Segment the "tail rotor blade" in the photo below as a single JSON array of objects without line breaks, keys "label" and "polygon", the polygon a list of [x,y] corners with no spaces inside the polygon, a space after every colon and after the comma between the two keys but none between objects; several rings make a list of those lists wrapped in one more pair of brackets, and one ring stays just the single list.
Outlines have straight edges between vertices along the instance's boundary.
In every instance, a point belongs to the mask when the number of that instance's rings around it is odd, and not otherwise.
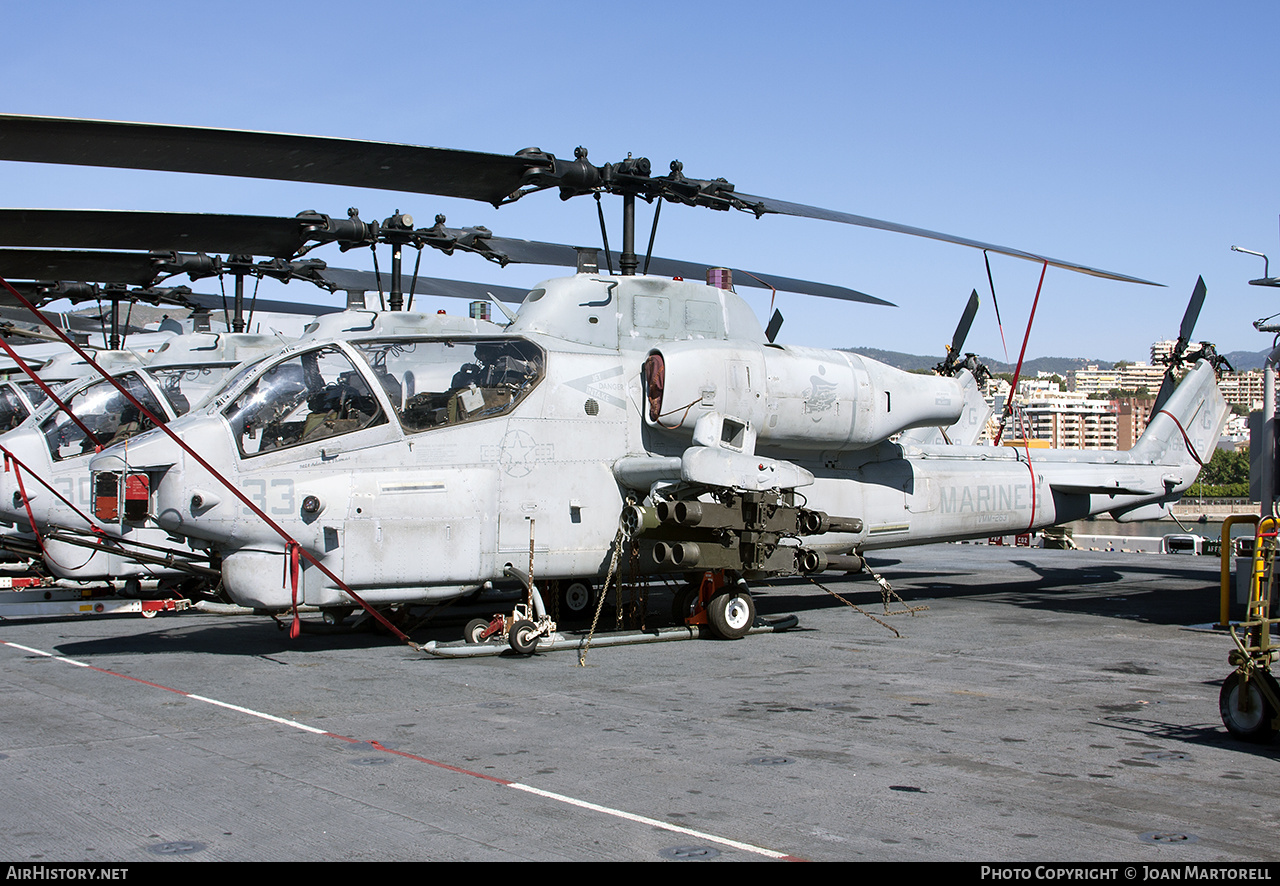
[{"label": "tail rotor blade", "polygon": [[1206,296],[1206,286],[1202,276],[1198,280],[1181,323],[1179,334],[1180,342],[1189,343],[1199,314]]},{"label": "tail rotor blade", "polygon": [[974,288],[955,331],[948,353],[953,357],[959,355],[977,312],[979,305],[979,296]]},{"label": "tail rotor blade", "polygon": [[1169,357],[1168,365],[1153,407],[1153,413],[1161,410],[1176,386],[1174,371],[1187,351],[1196,322],[1206,296],[1207,289],[1202,276],[1198,279],[1180,326],[1178,341]]},{"label": "tail rotor blade", "polygon": [[1160,411],[1171,395],[1176,385],[1175,379],[1172,370],[1168,369],[1165,374],[1160,388],[1152,408],[1152,414],[1154,415]]},{"label": "tail rotor blade", "polygon": [[775,310],[766,329],[766,335],[767,339],[770,343],[774,342],[783,322],[783,317],[779,311]]}]

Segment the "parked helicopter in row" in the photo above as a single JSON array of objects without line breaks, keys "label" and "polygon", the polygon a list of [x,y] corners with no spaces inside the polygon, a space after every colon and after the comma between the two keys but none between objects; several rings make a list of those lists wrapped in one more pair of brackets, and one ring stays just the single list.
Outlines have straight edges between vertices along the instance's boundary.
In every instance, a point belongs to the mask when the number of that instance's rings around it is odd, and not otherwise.
[{"label": "parked helicopter in row", "polygon": [[[1229,414],[1209,362],[1193,367],[1131,451],[1101,453],[888,442],[903,429],[953,425],[963,417],[964,384],[950,377],[912,375],[850,353],[772,345],[746,305],[731,291],[693,282],[585,275],[547,281],[530,292],[513,322],[498,334],[434,336],[386,335],[300,344],[264,362],[204,406],[168,426],[183,440],[200,440],[200,456],[369,604],[440,602],[510,579],[532,558],[541,579],[600,581],[614,552],[619,518],[640,541],[645,572],[671,574],[727,569],[746,578],[855,568],[863,551],[1032,530],[1095,514],[1158,514],[1190,486]],[[144,520],[220,551],[225,592],[242,605],[275,612],[293,605],[293,590],[280,582],[286,555],[277,531],[263,524],[168,436],[154,430],[92,458],[95,488],[138,478],[149,492]],[[296,602],[338,610],[354,605],[346,589],[304,562]],[[724,634],[741,635],[752,623],[748,593],[736,585],[711,604]]]},{"label": "parked helicopter in row", "polygon": [[[371,329],[368,335],[298,343],[256,364],[199,409],[92,457],[93,489],[126,497],[130,484],[147,491],[134,505],[136,519],[218,552],[225,591],[237,602],[276,613],[302,602],[332,610],[452,599],[507,580],[525,583],[530,597],[504,625],[516,650],[527,652],[556,630],[532,578],[599,581],[623,545],[635,545],[645,574],[727,573],[744,579],[859,568],[865,550],[1032,530],[1102,512],[1133,518],[1161,513],[1190,486],[1228,415],[1210,359],[1196,361],[1131,451],[1092,453],[891,441],[912,428],[956,427],[964,415],[971,369],[952,365],[952,375],[916,376],[847,352],[776,344],[777,316],[765,331],[724,273],[712,272],[707,283],[640,275],[634,240],[634,198],[767,214],[800,215],[915,234],[1133,283],[1139,279],[949,235],[738,193],[728,182],[687,179],[674,162],[670,176],[654,177],[642,157],[595,168],[580,150],[571,163],[532,149],[511,157],[289,136],[0,116],[0,158],[197,171],[379,186],[503,203],[554,186],[564,197],[617,192],[625,201],[621,276],[587,271],[535,286],[505,329],[483,334],[414,335]],[[729,581],[701,600],[720,635],[739,637],[750,628],[755,610],[745,583]],[[408,171],[406,156],[426,164]]]},{"label": "parked helicopter in row", "polygon": [[[112,373],[111,381],[90,374],[61,386],[19,426],[0,435],[0,447],[7,469],[0,477],[0,519],[12,527],[0,534],[0,544],[19,551],[37,552],[52,575],[69,579],[139,578],[184,576],[187,572],[155,565],[156,557],[117,546],[114,550],[98,544],[106,537],[94,534],[118,522],[118,514],[94,505],[87,463],[94,453],[152,427],[151,419],[112,384],[118,384],[163,422],[185,413],[221,382],[228,371],[240,363],[276,350],[282,342],[269,335],[199,333],[173,337],[144,360],[128,350],[98,353],[95,362]],[[115,533],[120,543],[152,545],[151,551],[165,552],[166,534],[154,530]],[[87,545],[75,536],[78,529],[87,532],[93,541]],[[72,527],[71,534],[49,533],[60,527]],[[139,563],[137,554],[153,562]]]}]

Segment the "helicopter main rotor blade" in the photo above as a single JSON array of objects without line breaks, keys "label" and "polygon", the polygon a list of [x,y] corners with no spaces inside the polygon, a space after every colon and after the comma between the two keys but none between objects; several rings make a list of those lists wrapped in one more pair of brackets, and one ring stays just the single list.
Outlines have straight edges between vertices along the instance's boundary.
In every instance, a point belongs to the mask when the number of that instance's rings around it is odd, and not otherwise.
[{"label": "helicopter main rotor blade", "polygon": [[[315,216],[280,217],[106,210],[76,210],[0,208],[0,246],[95,249],[144,249],[256,255],[289,258],[301,248],[317,225]],[[856,302],[893,306],[891,302],[844,287],[733,268],[737,285],[767,288]],[[579,251],[577,247],[549,242],[486,236],[482,242],[510,262],[576,267]],[[651,274],[703,280],[709,264],[656,257],[650,259]],[[21,274],[10,271],[11,276],[38,279],[69,279],[121,282],[72,271],[38,274]],[[502,299],[519,303],[524,296]],[[367,291],[377,290],[376,282]]]},{"label": "helicopter main rotor blade", "polygon": [[123,253],[92,251],[29,250],[0,248],[0,276],[9,279],[58,281],[65,280],[110,284],[125,284],[135,286],[150,286],[160,274],[152,257],[144,253]]},{"label": "helicopter main rotor blade", "polygon": [[[44,288],[44,284],[27,281],[8,280],[6,277],[5,281],[31,302],[38,306],[42,303],[50,300]],[[24,322],[34,323],[30,313],[24,306],[5,289],[0,289],[0,316],[4,316],[8,319],[15,319],[4,312],[13,309],[18,309],[18,317],[21,317],[21,312],[25,311]]]},{"label": "helicopter main rotor blade", "polygon": [[[750,272],[731,266],[735,286],[773,288],[782,291],[877,305],[896,307],[892,302],[845,287],[762,273]],[[578,261],[579,247],[553,243],[496,237],[488,237],[485,242],[513,262],[568,267],[574,267]],[[679,277],[691,280],[704,280],[708,269],[723,266],[653,256],[649,261],[648,273],[658,276]]]},{"label": "helicopter main rotor blade", "polygon": [[550,165],[545,159],[336,138],[182,126],[0,114],[0,157],[7,160],[223,175],[360,187],[457,197],[497,203],[516,191],[529,168]]},{"label": "helicopter main rotor blade", "polygon": [[[61,341],[54,333],[47,332],[45,327],[34,319],[28,309],[5,290],[0,295],[0,323],[19,334],[29,337]],[[42,307],[42,312],[61,329],[83,335],[102,334],[102,318],[74,312],[51,312]],[[38,305],[47,299],[47,294],[38,284],[22,281],[6,281],[32,303]],[[130,334],[148,331],[137,327],[126,327],[122,325],[122,331]]]},{"label": "helicopter main rotor blade", "polygon": [[[316,316],[344,311],[344,306],[323,305],[319,304],[266,299],[258,297],[253,301],[254,314],[270,313],[308,316]],[[184,300],[212,313],[221,314],[227,305],[227,300],[222,296],[203,293],[192,293],[184,295]],[[246,313],[249,306],[246,302]]]},{"label": "helicopter main rotor blade", "polygon": [[751,195],[737,194],[738,198],[757,207],[759,212],[811,218],[899,233],[956,244],[1048,265],[1101,278],[1147,285],[1164,286],[1161,284],[1131,276],[1094,268],[1021,250],[948,234],[844,212]]},{"label": "helicopter main rotor blade", "polygon": [[62,343],[62,339],[53,332],[45,332],[35,328],[26,328],[18,326],[14,322],[6,320],[0,320],[0,335],[6,338],[29,339],[40,342]]},{"label": "helicopter main rotor blade", "polygon": [[[491,296],[502,302],[520,304],[528,293],[528,289],[419,276],[405,278],[401,284],[406,294],[412,289],[416,297],[436,296],[488,301]],[[373,272],[336,268],[323,268],[309,273],[333,289],[361,292],[373,292],[379,290],[378,278]],[[383,274],[381,288],[385,291],[389,278]]]},{"label": "helicopter main rotor blade", "polygon": [[569,162],[533,148],[510,155],[324,137],[165,125],[0,114],[0,160],[146,169],[238,176],[363,187],[464,198],[499,205],[534,190],[558,188],[562,199],[601,191],[665,199],[690,205],[805,217],[894,232],[972,247],[1108,279],[1153,285],[1150,281],[981,241],[839,211],[740,193],[728,181],[685,179],[674,162],[671,176],[650,176],[648,159],[638,158],[597,167],[587,162],[585,150]]},{"label": "helicopter main rotor blade", "polygon": [[310,224],[309,219],[239,215],[98,210],[24,209],[0,209],[0,245],[19,247],[197,251],[290,258],[306,241],[306,231]]}]

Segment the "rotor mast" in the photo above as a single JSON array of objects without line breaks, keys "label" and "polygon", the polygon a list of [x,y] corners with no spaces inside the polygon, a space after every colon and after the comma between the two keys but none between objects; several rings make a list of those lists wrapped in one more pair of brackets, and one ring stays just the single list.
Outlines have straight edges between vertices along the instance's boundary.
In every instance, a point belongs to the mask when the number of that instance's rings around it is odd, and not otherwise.
[{"label": "rotor mast", "polygon": [[252,262],[252,257],[245,255],[232,255],[227,258],[234,277],[234,299],[231,331],[235,333],[244,333],[246,326],[244,311],[244,284],[247,268]]},{"label": "rotor mast", "polygon": [[388,305],[389,311],[398,312],[404,309],[402,254],[403,246],[412,241],[413,229],[413,216],[402,213],[398,210],[381,224],[380,231],[383,239],[391,245],[392,253],[391,278]]},{"label": "rotor mast", "polygon": [[624,276],[635,276],[638,265],[638,259],[635,253],[635,194],[628,193],[623,195],[623,233],[622,252],[620,258],[620,273]]},{"label": "rotor mast", "polygon": [[119,297],[113,296],[109,296],[110,308],[110,333],[108,347],[109,350],[120,350],[121,342],[119,320],[119,305],[120,301]]}]

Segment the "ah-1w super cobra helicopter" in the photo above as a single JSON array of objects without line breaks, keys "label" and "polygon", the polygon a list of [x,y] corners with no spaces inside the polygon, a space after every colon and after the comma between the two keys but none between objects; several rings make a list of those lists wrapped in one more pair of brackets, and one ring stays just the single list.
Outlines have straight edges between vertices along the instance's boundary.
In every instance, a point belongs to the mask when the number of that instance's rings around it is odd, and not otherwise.
[{"label": "ah-1w super cobra helicopter", "polygon": [[[379,186],[503,203],[554,186],[564,197],[606,191],[624,196],[622,276],[585,273],[536,286],[500,335],[423,337],[383,335],[298,345],[263,363],[203,409],[94,458],[96,473],[148,477],[148,520],[221,551],[225,589],[238,602],[276,612],[296,601],[329,608],[450,599],[517,574],[531,561],[543,578],[594,578],[605,574],[619,543],[617,517],[642,544],[641,564],[650,573],[731,572],[746,578],[856,567],[866,550],[1035,529],[1105,511],[1135,518],[1161,511],[1190,486],[1228,416],[1210,360],[1199,360],[1162,404],[1137,447],[1127,452],[1088,453],[889,443],[906,428],[952,425],[961,419],[963,387],[954,377],[912,375],[846,352],[778,346],[730,287],[635,275],[634,198],[816,217],[927,236],[1115,279],[1135,279],[949,235],[740,194],[726,182],[649,175],[647,160],[593,167],[581,151],[571,163],[534,150],[506,156],[286,136],[31,118],[0,118],[0,158],[156,168]],[[742,636],[755,610],[744,584],[729,583],[704,601],[712,626],[724,636]],[[531,601],[508,626],[513,647],[527,652],[555,628],[531,586]],[[301,569],[296,590],[276,584],[291,559]],[[181,439],[201,441],[198,454]]]}]

